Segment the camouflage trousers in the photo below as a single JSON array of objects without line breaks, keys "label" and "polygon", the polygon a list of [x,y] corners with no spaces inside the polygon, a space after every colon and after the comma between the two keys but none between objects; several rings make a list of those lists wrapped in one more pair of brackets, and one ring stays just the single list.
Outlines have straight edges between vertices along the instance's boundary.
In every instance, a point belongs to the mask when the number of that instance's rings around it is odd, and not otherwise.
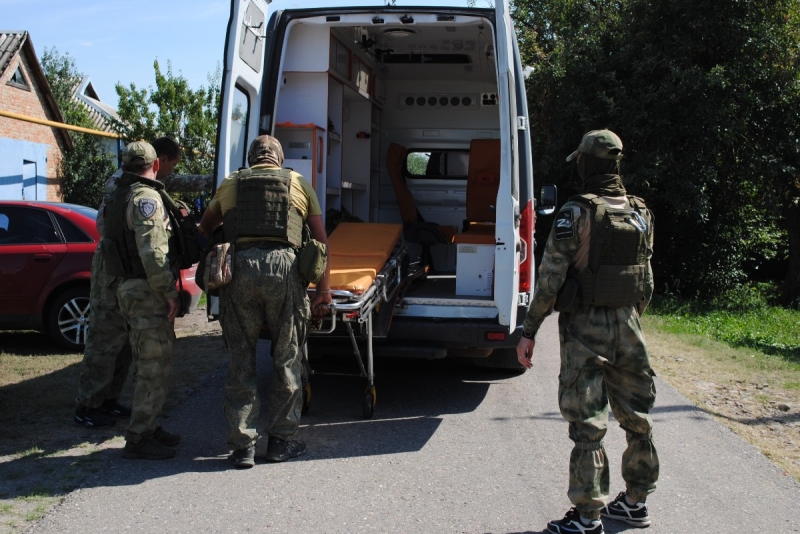
[{"label": "camouflage trousers", "polygon": [[659,473],[659,460],[652,438],[652,420],[649,414],[655,403],[656,390],[638,314],[633,307],[625,308],[590,307],[584,310],[559,315],[559,328],[561,351],[561,366],[559,378],[559,404],[562,415],[569,423],[569,438],[575,442],[570,458],[568,497],[584,517],[596,518],[607,501],[609,493],[609,465],[603,442],[608,426],[609,404],[615,418],[626,432],[627,447],[622,456],[622,474],[630,498],[643,502],[655,489]]},{"label": "camouflage trousers", "polygon": [[89,330],[87,336],[79,381],[78,394],[75,402],[80,406],[98,408],[106,399],[119,399],[123,387],[127,378],[132,359],[132,355],[126,321],[120,311],[117,299],[117,290],[121,280],[106,273],[103,268],[102,253],[98,250],[93,257],[90,296],[90,305]]},{"label": "camouflage trousers", "polygon": [[256,427],[260,411],[256,369],[256,345],[263,326],[268,325],[272,340],[272,353],[274,370],[269,392],[268,435],[288,439],[296,433],[302,407],[301,377],[302,367],[302,348],[306,339],[310,309],[305,287],[299,274],[293,249],[287,246],[264,246],[252,246],[235,252],[232,282],[220,289],[221,325],[229,356],[229,366],[225,387],[224,410],[228,425],[228,443],[238,450],[255,444],[258,434]]},{"label": "camouflage trousers", "polygon": [[156,420],[160,416],[169,387],[172,368],[173,349],[175,337],[174,324],[168,321],[168,303],[164,294],[153,290],[146,279],[129,279],[123,281],[119,286],[117,294],[121,312],[128,326],[133,353],[134,377],[134,393],[131,418],[125,437],[127,441],[138,443],[144,436],[154,433],[158,426]]}]

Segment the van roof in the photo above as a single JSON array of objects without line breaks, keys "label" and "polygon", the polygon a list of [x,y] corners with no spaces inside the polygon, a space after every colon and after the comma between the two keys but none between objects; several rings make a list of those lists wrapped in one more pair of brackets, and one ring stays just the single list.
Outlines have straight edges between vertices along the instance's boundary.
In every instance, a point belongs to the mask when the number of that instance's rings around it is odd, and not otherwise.
[{"label": "van roof", "polygon": [[[384,7],[391,4],[391,0],[306,0],[302,1],[294,0],[275,0],[269,4],[269,11],[289,9],[306,9],[325,8],[329,7],[333,8]],[[395,0],[394,6],[411,8],[416,7],[447,7],[466,8],[470,7],[467,0]],[[474,7],[483,8],[491,8],[495,5],[485,0],[481,2],[476,2]]]}]

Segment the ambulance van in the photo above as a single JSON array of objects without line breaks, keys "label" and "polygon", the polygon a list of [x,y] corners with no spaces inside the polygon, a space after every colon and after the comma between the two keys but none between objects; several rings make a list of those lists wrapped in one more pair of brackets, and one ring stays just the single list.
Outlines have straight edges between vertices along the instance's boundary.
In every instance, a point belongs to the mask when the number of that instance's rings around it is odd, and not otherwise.
[{"label": "ambulance van", "polygon": [[[257,135],[270,134],[282,141],[286,166],[302,174],[314,187],[329,229],[341,220],[400,225],[408,258],[402,267],[404,280],[394,298],[378,305],[389,318],[369,331],[376,355],[434,358],[449,356],[469,357],[486,366],[520,370],[514,351],[534,283],[534,230],[536,205],[532,172],[530,133],[522,65],[506,0],[489,3],[458,1],[299,1],[233,0],[225,53],[215,175],[217,185],[230,173],[246,166],[247,146]],[[553,200],[543,200],[539,209],[552,212]]]}]

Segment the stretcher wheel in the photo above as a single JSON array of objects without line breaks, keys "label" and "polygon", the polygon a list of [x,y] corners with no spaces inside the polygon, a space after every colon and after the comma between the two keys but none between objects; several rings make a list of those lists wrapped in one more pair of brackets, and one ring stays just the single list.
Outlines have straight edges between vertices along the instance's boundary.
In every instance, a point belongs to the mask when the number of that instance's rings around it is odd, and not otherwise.
[{"label": "stretcher wheel", "polygon": [[312,395],[310,383],[304,383],[302,389],[302,405],[301,414],[303,415],[307,414],[309,409]]},{"label": "stretcher wheel", "polygon": [[363,401],[363,414],[364,418],[368,419],[373,417],[375,404],[376,400],[376,391],[373,385],[367,388],[364,394]]}]

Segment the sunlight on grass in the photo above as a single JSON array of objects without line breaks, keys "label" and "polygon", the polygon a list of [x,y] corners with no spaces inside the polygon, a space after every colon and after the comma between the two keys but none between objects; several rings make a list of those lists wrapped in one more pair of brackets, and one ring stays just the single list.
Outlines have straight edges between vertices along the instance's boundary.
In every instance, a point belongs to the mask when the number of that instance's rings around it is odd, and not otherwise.
[{"label": "sunlight on grass", "polygon": [[47,505],[43,503],[40,503],[32,510],[26,514],[25,519],[27,521],[35,521],[41,519],[45,514],[47,510]]},{"label": "sunlight on grass", "polygon": [[15,455],[16,458],[20,459],[24,458],[39,457],[44,455],[44,451],[38,447],[33,447],[33,448],[20,452]]},{"label": "sunlight on grass", "polygon": [[659,328],[666,332],[678,335],[693,334],[700,335],[723,342],[733,347],[746,347],[758,351],[751,356],[756,365],[771,367],[774,363],[767,361],[778,359],[784,362],[787,370],[800,371],[800,310],[788,309],[761,303],[750,306],[742,305],[736,306],[729,304],[727,308],[712,308],[708,305],[690,302],[680,302],[669,299],[659,299],[647,313],[659,321]]}]

